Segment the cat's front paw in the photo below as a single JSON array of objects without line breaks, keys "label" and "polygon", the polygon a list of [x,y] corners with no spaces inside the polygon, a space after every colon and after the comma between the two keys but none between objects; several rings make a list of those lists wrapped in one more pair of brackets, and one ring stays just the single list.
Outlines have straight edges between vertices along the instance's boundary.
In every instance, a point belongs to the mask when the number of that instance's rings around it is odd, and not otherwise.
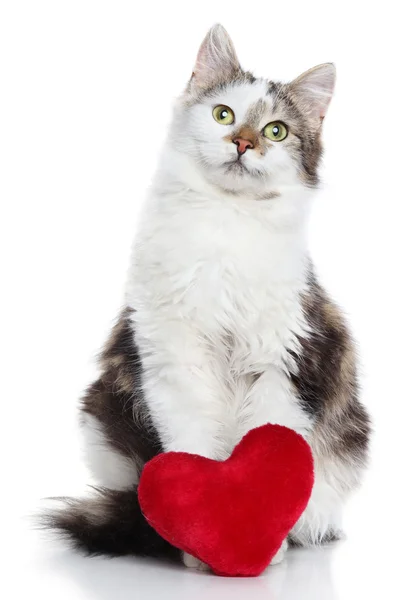
[{"label": "cat's front paw", "polygon": [[285,539],[282,544],[280,548],[276,554],[273,558],[270,563],[270,565],[275,565],[280,563],[284,560],[286,553],[288,549],[288,543],[287,539]]},{"label": "cat's front paw", "polygon": [[189,554],[184,552],[183,555],[183,562],[186,567],[189,568],[195,569],[201,571],[209,571],[210,567],[209,566],[193,556]]}]

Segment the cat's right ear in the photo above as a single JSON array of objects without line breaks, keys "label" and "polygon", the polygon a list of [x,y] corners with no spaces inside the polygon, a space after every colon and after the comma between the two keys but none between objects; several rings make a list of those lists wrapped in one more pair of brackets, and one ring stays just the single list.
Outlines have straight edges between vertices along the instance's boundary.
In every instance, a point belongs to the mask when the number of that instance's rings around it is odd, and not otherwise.
[{"label": "cat's right ear", "polygon": [[212,87],[218,83],[226,82],[236,76],[241,70],[241,68],[231,39],[224,27],[220,24],[216,24],[209,30],[200,47],[197,58],[189,85],[189,90],[196,93],[203,91]]}]

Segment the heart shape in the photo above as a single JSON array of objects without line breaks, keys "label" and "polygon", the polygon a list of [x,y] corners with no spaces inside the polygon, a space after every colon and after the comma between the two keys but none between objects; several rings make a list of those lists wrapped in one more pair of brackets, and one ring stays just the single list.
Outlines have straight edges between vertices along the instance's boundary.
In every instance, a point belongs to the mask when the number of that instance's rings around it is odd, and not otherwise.
[{"label": "heart shape", "polygon": [[138,490],[139,502],[144,516],[152,527],[171,544],[208,564],[216,574],[228,576],[257,576],[266,568],[303,512],[310,497],[314,480],[313,458],[310,447],[302,437],[292,430],[282,426],[267,424],[252,430],[241,440],[227,460],[221,462],[182,452],[171,452],[159,454],[144,466]]}]

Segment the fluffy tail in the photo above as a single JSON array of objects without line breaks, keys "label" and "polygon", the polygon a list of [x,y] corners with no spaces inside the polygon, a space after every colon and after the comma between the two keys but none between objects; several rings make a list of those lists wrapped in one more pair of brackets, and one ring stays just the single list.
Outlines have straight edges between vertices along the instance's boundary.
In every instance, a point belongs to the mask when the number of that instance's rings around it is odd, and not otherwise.
[{"label": "fluffy tail", "polygon": [[138,502],[136,489],[124,491],[117,491],[104,488],[93,488],[93,494],[90,498],[80,499],[64,498],[60,499],[64,505],[45,514],[42,519],[42,524],[45,528],[56,530],[72,542],[74,546],[90,555],[106,554],[113,556],[129,554],[133,555],[179,559],[180,551],[172,546],[156,533],[148,523],[140,510]]}]

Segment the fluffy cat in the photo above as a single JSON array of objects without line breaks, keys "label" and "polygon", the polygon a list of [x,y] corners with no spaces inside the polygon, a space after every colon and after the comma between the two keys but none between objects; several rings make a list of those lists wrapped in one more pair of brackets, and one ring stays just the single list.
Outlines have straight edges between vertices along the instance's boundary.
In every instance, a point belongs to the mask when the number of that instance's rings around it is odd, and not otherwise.
[{"label": "fluffy cat", "polygon": [[[152,555],[180,554],[150,528],[138,508],[136,490],[143,464],[160,451],[185,451],[224,460],[244,434],[253,428],[271,421],[292,428],[308,439],[315,457],[316,480],[310,503],[288,539],[298,545],[317,544],[339,536],[341,509],[350,492],[358,485],[366,462],[370,421],[358,398],[354,346],[341,313],[316,280],[307,247],[306,228],[311,200],[318,183],[318,169],[322,150],[321,127],[334,89],[335,69],[331,63],[314,67],[287,85],[255,77],[241,68],[230,38],[221,25],[212,27],[202,44],[190,82],[176,104],[171,128],[143,213],[133,249],[127,284],[125,307],[101,356],[101,377],[86,391],[81,408],[88,462],[100,488],[88,499],[68,499],[65,506],[50,515],[49,524],[67,534],[78,546],[91,553]],[[187,566],[205,568],[191,556],[182,557]],[[274,562],[281,560],[286,543]]]}]

